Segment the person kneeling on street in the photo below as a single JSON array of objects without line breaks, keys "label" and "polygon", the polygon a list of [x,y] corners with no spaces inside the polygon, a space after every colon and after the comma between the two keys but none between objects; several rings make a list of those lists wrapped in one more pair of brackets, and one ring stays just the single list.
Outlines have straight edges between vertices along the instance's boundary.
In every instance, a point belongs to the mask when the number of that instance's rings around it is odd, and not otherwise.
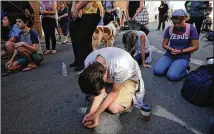
[{"label": "person kneeling on street", "polygon": [[[35,31],[28,27],[28,22],[31,20],[29,20],[27,15],[25,14],[19,14],[16,20],[18,26],[22,31],[19,35],[19,42],[14,44],[15,48],[14,54],[13,55],[10,60],[6,63],[6,68],[7,68],[9,72],[18,71],[22,69],[24,70],[22,71],[27,71],[38,67],[40,64],[43,58],[42,57],[38,52],[39,52],[39,42],[37,33]],[[27,68],[24,68],[25,67]]]},{"label": "person kneeling on street", "polygon": [[160,59],[156,64],[153,69],[154,75],[159,75],[157,76],[164,75],[167,71],[167,76],[169,80],[174,81],[175,81],[179,80],[188,75],[189,64],[191,55],[191,53],[197,50],[199,46],[198,39],[198,34],[196,28],[191,24],[186,23],[186,21],[188,17],[186,13],[183,9],[178,9],[173,12],[171,20],[172,20],[173,24],[174,25],[169,26],[165,31],[163,43],[162,44],[163,48],[167,50],[167,51],[164,56],[160,58]]},{"label": "person kneeling on street", "polygon": [[[98,125],[99,121],[100,114],[107,109],[111,114],[116,114],[128,109],[131,105],[133,99],[133,104],[136,108],[140,108],[143,104],[143,99],[145,91],[144,87],[144,83],[141,76],[141,72],[137,62],[133,59],[129,53],[122,49],[113,47],[101,48],[103,49],[96,50],[89,54],[85,61],[85,67],[86,67],[80,75],[78,81],[81,89],[83,93],[87,94],[92,96],[93,100],[89,113],[84,116],[83,123],[85,127],[92,128],[96,127]],[[112,89],[107,95],[105,85],[107,83],[113,83]]]},{"label": "person kneeling on street", "polygon": [[124,45],[125,50],[131,54],[138,63],[144,65],[142,66],[146,68],[148,67],[152,67],[147,63],[151,63],[152,59],[151,56],[152,52],[151,49],[150,44],[146,35],[143,31],[139,31],[131,30],[123,34],[122,41]]}]

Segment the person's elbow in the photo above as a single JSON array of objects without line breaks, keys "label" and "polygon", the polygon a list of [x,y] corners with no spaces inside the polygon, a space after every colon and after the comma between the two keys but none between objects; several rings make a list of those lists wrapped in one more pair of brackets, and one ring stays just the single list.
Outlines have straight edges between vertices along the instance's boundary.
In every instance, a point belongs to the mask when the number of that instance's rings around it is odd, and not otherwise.
[{"label": "person's elbow", "polygon": [[195,45],[194,47],[194,51],[197,51],[199,49],[199,45]]},{"label": "person's elbow", "polygon": [[199,44],[198,40],[193,40],[192,42],[193,46],[192,44],[193,50],[193,51],[197,51],[199,48]]},{"label": "person's elbow", "polygon": [[167,44],[163,43],[162,46],[165,50],[167,46]]}]

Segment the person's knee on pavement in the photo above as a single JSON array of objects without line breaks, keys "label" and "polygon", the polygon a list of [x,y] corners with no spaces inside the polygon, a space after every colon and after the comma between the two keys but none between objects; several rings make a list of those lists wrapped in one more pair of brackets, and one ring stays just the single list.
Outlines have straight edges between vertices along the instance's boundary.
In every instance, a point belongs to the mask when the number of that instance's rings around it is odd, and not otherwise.
[{"label": "person's knee on pavement", "polygon": [[153,74],[157,76],[162,76],[166,73],[163,71],[162,72],[162,68],[161,70],[157,64],[156,64],[153,69]]},{"label": "person's knee on pavement", "polygon": [[167,78],[171,81],[175,81],[180,80],[180,75],[175,71],[168,71],[167,74]]}]

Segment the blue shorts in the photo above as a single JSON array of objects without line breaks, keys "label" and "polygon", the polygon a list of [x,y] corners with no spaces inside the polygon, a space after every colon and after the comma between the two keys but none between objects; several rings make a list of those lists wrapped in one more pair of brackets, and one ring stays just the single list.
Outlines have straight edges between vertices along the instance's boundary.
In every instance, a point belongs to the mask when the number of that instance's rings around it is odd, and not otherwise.
[{"label": "blue shorts", "polygon": [[18,64],[22,66],[26,66],[28,63],[27,59],[23,58],[25,57],[21,57],[17,59]]},{"label": "blue shorts", "polygon": [[[33,53],[31,56],[32,59],[35,64],[38,65],[41,63],[42,59],[42,57],[37,53]],[[22,66],[27,66],[29,63],[27,59],[23,57],[19,57],[17,60],[18,64]]]}]

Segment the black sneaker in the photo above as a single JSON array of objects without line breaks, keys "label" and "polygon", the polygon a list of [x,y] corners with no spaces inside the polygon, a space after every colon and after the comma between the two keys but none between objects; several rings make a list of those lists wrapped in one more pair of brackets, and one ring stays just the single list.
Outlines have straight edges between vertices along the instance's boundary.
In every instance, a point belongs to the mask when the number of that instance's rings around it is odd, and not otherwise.
[{"label": "black sneaker", "polygon": [[70,64],[69,65],[70,68],[75,67],[78,65],[74,62]]},{"label": "black sneaker", "polygon": [[158,27],[156,30],[160,30]]},{"label": "black sneaker", "polygon": [[80,71],[84,69],[84,66],[77,66],[73,69],[76,71]]}]

